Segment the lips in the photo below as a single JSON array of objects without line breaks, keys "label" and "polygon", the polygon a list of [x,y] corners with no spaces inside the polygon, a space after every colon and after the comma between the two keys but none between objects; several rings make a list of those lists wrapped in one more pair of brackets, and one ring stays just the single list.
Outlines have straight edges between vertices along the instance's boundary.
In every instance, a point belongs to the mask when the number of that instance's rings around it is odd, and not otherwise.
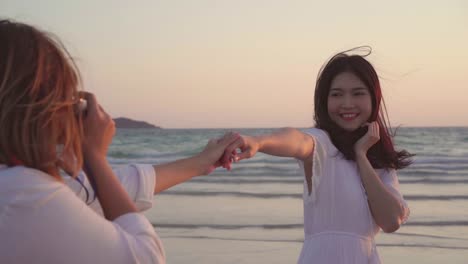
[{"label": "lips", "polygon": [[351,121],[355,119],[359,114],[357,113],[343,113],[339,114],[340,118],[346,121]]}]

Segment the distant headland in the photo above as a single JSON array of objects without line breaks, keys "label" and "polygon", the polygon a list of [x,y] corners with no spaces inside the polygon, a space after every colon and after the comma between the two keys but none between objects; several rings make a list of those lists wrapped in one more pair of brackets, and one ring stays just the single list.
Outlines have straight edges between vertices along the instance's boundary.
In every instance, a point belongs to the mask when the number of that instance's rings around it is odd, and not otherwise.
[{"label": "distant headland", "polygon": [[133,120],[128,118],[121,117],[113,119],[115,123],[116,128],[153,128],[160,129],[161,127],[153,125],[149,123],[142,121]]}]

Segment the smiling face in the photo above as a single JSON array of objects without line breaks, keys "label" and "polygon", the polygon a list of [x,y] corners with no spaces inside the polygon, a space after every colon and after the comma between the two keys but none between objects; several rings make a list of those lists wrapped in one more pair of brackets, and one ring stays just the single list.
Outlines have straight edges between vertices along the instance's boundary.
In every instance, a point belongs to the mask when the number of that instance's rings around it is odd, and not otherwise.
[{"label": "smiling face", "polygon": [[372,102],[371,95],[368,88],[355,74],[348,72],[343,72],[339,74],[332,80],[328,96],[328,114],[331,120],[344,129],[348,131],[353,131],[357,129],[367,122],[371,116],[372,112]]}]

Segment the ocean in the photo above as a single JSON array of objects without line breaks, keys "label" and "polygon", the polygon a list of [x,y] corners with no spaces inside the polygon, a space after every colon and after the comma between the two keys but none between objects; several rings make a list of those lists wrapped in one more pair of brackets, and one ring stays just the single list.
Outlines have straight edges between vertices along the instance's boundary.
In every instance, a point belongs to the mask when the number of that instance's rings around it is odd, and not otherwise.
[{"label": "ocean", "polygon": [[[153,208],[145,213],[155,227],[165,246],[168,263],[296,263],[303,241],[302,179],[295,159],[275,157],[259,153],[254,158],[236,163],[231,171],[218,168],[211,175],[197,177],[155,196]],[[468,127],[398,128],[395,140],[397,149],[405,149],[414,154],[414,164],[398,172],[401,190],[412,212],[409,219],[396,233],[386,234],[382,232],[376,238],[377,246],[383,263],[468,263]],[[209,139],[219,137],[230,130],[249,135],[269,133],[272,129],[119,129],[109,150],[109,160],[113,166],[131,163],[159,164],[190,156],[201,151]]]}]

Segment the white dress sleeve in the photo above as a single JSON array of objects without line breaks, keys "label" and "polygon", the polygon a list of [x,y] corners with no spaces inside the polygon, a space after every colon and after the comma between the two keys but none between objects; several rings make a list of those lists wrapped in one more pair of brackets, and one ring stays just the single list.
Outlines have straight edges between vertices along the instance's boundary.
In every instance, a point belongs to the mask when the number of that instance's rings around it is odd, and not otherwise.
[{"label": "white dress sleeve", "polygon": [[[156,183],[156,176],[155,171],[152,165],[140,164],[132,164],[130,165],[120,166],[113,169],[120,182],[136,206],[139,211],[144,211],[150,209],[153,205],[154,190]],[[84,201],[94,210],[103,216],[103,214],[101,206],[97,198],[95,199],[95,194],[88,179],[82,171],[78,176],[79,180],[83,183],[84,187],[76,180],[69,177],[64,182],[69,186],[72,191],[76,193],[78,197]]]},{"label": "white dress sleeve", "polygon": [[[46,256],[54,261],[47,263],[110,263],[114,264],[125,263],[165,263],[165,254],[162,244],[151,223],[140,213],[128,213],[120,216],[113,221],[108,221],[91,209],[65,186],[60,186],[44,197],[43,203],[39,203],[31,220],[32,227],[24,229],[32,229],[34,239],[43,240],[43,245],[36,248],[38,252],[30,252],[34,256]],[[40,261],[36,263],[46,263]]]},{"label": "white dress sleeve", "polygon": [[[307,202],[315,202],[317,199],[317,191],[323,176],[324,172],[325,164],[332,152],[330,140],[325,132],[319,129],[315,128],[310,129],[303,131],[312,137],[314,141],[313,159],[312,170],[312,189],[310,195],[308,195],[307,183],[304,178],[304,200]],[[304,164],[302,160],[298,160],[301,171],[304,173]]]},{"label": "white dress sleeve", "polygon": [[153,202],[154,192],[156,184],[156,176],[154,167],[151,165],[147,165],[139,164],[137,165],[134,164],[122,167],[113,170],[126,190],[135,203],[136,206],[139,211],[144,211],[149,209],[153,206]]},{"label": "white dress sleeve", "polygon": [[404,215],[402,223],[405,223],[409,217],[410,213],[410,211],[409,207],[407,203],[404,199],[400,191],[399,183],[397,173],[395,169],[382,169],[379,174],[381,180],[389,191],[399,200],[401,205],[404,209]]}]

